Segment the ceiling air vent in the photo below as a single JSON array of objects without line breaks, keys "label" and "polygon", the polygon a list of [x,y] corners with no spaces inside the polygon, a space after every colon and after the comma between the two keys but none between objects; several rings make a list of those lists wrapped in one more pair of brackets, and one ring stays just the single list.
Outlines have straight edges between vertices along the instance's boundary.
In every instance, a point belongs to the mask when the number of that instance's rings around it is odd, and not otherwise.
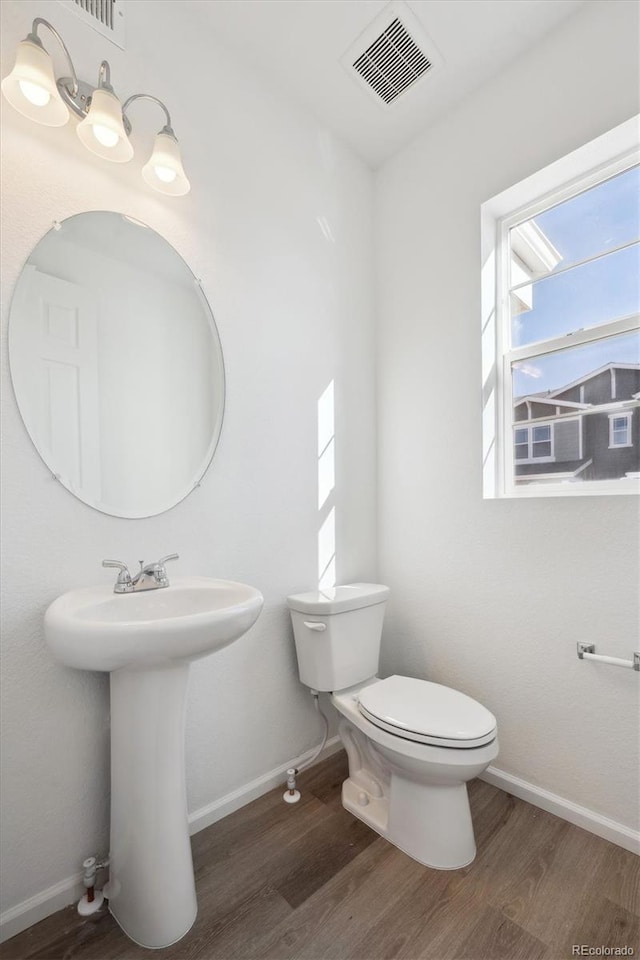
[{"label": "ceiling air vent", "polygon": [[351,73],[376,99],[380,104],[389,105],[411,88],[439,63],[440,59],[417,18],[405,4],[397,1],[388,6],[364,32],[340,60]]},{"label": "ceiling air vent", "polygon": [[390,103],[433,66],[397,17],[389,26],[364,52],[353,64],[355,69],[385,103]]},{"label": "ceiling air vent", "polygon": [[125,0],[58,0],[58,2],[103,36],[106,37],[118,46],[124,49],[125,5]]}]

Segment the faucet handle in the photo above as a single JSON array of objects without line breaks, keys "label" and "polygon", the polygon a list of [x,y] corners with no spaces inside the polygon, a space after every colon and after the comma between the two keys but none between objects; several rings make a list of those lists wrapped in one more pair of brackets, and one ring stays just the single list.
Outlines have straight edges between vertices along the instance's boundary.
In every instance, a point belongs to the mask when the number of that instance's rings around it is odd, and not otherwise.
[{"label": "faucet handle", "polygon": [[165,567],[165,563],[169,561],[179,559],[179,556],[176,552],[159,559],[153,566],[153,575],[157,584],[160,586],[169,586],[169,579],[168,579]]},{"label": "faucet handle", "polygon": [[104,559],[102,561],[102,566],[106,568],[110,567],[117,568],[121,571],[121,574],[130,576],[127,564],[121,561]]},{"label": "faucet handle", "polygon": [[132,579],[127,564],[117,560],[111,560],[105,559],[101,562],[103,567],[109,567],[118,568],[119,572],[114,590],[114,592],[127,592],[132,589]]},{"label": "faucet handle", "polygon": [[179,553],[173,553],[162,558],[158,561],[158,565],[163,567],[166,562],[175,560],[179,559]]}]

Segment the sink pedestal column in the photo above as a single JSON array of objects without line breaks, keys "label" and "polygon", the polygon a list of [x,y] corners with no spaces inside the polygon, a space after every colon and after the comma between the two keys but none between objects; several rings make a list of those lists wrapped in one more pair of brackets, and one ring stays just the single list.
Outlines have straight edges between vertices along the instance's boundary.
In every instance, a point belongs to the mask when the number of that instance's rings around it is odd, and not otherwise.
[{"label": "sink pedestal column", "polygon": [[109,908],[126,935],[143,947],[157,948],[169,946],[185,935],[195,920],[197,908],[187,813],[184,753],[186,698],[189,664],[173,661],[156,667],[146,664],[140,669],[129,667],[111,672],[111,818]]}]

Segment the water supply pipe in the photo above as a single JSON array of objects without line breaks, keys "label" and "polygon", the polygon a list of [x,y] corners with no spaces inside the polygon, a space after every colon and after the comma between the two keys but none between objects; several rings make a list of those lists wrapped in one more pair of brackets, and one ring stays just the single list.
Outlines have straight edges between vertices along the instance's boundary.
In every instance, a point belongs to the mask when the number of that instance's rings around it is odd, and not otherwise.
[{"label": "water supply pipe", "polygon": [[283,798],[286,802],[291,804],[296,803],[300,800],[301,795],[296,786],[296,776],[303,770],[307,768],[315,762],[325,747],[328,738],[329,724],[328,719],[321,709],[319,703],[319,694],[317,690],[311,689],[310,692],[314,700],[314,705],[317,712],[322,719],[324,726],[324,733],[320,744],[310,757],[296,768],[289,768],[287,771],[287,790],[283,793]]},{"label": "water supply pipe", "polygon": [[103,891],[95,889],[96,876],[98,870],[108,866],[110,860],[98,861],[96,857],[92,856],[83,861],[83,883],[87,891],[77,904],[78,913],[83,916],[88,916],[98,911],[101,907],[105,898]]}]

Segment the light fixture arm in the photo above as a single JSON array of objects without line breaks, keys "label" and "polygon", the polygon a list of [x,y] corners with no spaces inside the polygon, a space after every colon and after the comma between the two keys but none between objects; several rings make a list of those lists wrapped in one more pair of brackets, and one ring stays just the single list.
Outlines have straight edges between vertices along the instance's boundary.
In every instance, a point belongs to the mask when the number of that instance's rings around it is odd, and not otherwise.
[{"label": "light fixture arm", "polygon": [[42,48],[43,45],[37,33],[39,26],[45,26],[51,32],[62,48],[66,57],[70,70],[71,76],[64,81],[71,81],[71,89],[69,92],[73,98],[77,95],[79,87],[76,71],[68,49],[60,34],[52,24],[43,18],[38,17],[33,20],[31,31],[27,38],[31,42],[35,43]]},{"label": "light fixture arm", "polygon": [[105,60],[103,60],[100,65],[98,77],[98,89],[106,89],[112,92],[113,88],[111,84],[111,74],[109,62]]},{"label": "light fixture arm", "polygon": [[161,132],[166,133],[175,138],[175,135],[173,131],[170,114],[165,104],[159,99],[151,95],[145,94],[134,94],[125,101],[122,108],[123,114],[127,120],[126,113],[127,109],[134,101],[142,99],[154,102],[164,111],[166,118],[166,125]]}]

